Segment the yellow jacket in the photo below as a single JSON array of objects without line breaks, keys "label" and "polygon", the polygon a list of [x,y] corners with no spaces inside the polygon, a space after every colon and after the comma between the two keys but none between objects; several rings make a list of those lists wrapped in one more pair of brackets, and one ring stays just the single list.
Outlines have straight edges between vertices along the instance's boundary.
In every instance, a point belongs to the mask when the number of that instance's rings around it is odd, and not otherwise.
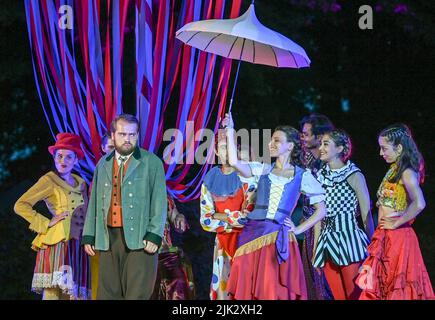
[{"label": "yellow jacket", "polygon": [[[49,172],[40,178],[37,183],[33,186],[16,201],[14,208],[15,212],[30,223],[29,229],[30,229],[38,234],[32,243],[32,248],[36,251],[47,248],[48,245],[53,245],[72,238],[80,239],[83,227],[88,201],[86,183],[79,175],[72,174],[73,178],[78,182],[76,187],[72,187],[53,172]],[[42,200],[45,202],[49,210],[53,216],[60,214],[65,211],[71,212],[65,219],[60,221],[55,226],[48,227],[50,220],[33,209],[34,204]]]}]

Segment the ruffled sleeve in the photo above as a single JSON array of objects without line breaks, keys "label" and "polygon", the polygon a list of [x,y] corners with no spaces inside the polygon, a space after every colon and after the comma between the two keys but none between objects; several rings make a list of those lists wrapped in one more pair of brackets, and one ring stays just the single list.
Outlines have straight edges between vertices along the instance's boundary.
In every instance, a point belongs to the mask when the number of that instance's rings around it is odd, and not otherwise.
[{"label": "ruffled sleeve", "polygon": [[236,210],[236,211],[225,210],[225,212],[227,215],[227,219],[231,227],[241,228],[242,227],[246,224],[247,220],[247,215],[242,211],[240,211]]},{"label": "ruffled sleeve", "polygon": [[[243,227],[247,222],[247,215],[244,210],[251,212],[254,208],[255,199],[252,197],[255,196],[256,184],[243,183],[244,198],[245,198],[242,206],[242,210],[231,211],[227,209],[224,211],[227,215],[227,220],[230,226],[234,228],[234,227],[239,228]],[[252,178],[246,179],[245,177],[245,181],[248,180],[252,183]]]},{"label": "ruffled sleeve", "polygon": [[267,174],[269,173],[271,169],[271,165],[266,163],[254,162],[249,162],[248,164],[251,170],[253,177],[255,177],[255,182],[258,183],[258,181],[261,175]]},{"label": "ruffled sleeve", "polygon": [[321,202],[325,200],[325,191],[322,187],[320,183],[315,179],[310,170],[306,170],[303,174],[302,178],[301,187],[301,192],[309,198],[309,201],[310,205]]},{"label": "ruffled sleeve", "polygon": [[228,224],[220,220],[212,218],[215,212],[215,208],[213,199],[211,193],[207,189],[204,183],[201,187],[200,208],[200,223],[202,227],[205,231],[212,232],[221,232],[228,228]]}]

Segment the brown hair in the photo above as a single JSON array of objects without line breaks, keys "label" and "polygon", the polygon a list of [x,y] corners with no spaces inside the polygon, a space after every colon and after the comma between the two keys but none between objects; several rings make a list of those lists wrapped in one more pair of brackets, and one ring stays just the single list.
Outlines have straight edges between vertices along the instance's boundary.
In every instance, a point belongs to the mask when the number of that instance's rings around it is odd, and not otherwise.
[{"label": "brown hair", "polygon": [[284,125],[280,125],[282,126],[277,126],[274,131],[281,131],[285,133],[287,141],[293,143],[294,147],[291,153],[290,158],[290,162],[292,165],[296,165],[301,167],[303,166],[302,155],[302,150],[299,131],[294,128],[290,126]]},{"label": "brown hair", "polygon": [[110,127],[110,131],[113,133],[115,133],[116,129],[116,125],[118,121],[122,120],[129,123],[134,123],[138,126],[137,127],[139,131],[139,123],[138,119],[134,116],[133,115],[124,113],[117,116],[112,122]]},{"label": "brown hair", "polygon": [[345,162],[350,158],[352,151],[352,144],[350,136],[344,130],[340,129],[335,129],[324,133],[324,135],[328,135],[334,142],[337,147],[342,146],[343,148],[339,155],[340,159],[344,162]]},{"label": "brown hair", "polygon": [[402,144],[403,151],[396,162],[398,167],[397,172],[390,178],[390,182],[397,183],[400,179],[404,171],[408,168],[410,168],[419,174],[420,183],[424,183],[425,169],[425,165],[423,157],[418,148],[412,136],[410,128],[406,125],[401,123],[396,123],[384,129],[380,132],[379,136],[384,138],[395,147]]}]

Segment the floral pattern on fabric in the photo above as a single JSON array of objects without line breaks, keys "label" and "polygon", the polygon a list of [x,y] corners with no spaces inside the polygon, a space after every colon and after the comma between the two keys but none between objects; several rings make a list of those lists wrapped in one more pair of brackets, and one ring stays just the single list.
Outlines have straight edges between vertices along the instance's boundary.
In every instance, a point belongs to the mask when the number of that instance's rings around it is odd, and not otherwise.
[{"label": "floral pattern on fabric", "polygon": [[[210,300],[230,300],[226,290],[227,282],[229,277],[232,261],[232,257],[229,253],[221,242],[219,236],[226,233],[231,239],[228,243],[234,243],[237,239],[237,234],[247,221],[245,210],[252,211],[254,207],[256,184],[253,179],[245,179],[240,177],[243,187],[231,195],[223,196],[214,194],[203,184],[201,188],[200,208],[201,213],[200,220],[201,225],[204,230],[210,232],[215,232],[218,234],[215,240],[213,259],[213,270],[210,291]],[[212,218],[215,213],[225,213],[227,216],[227,222]],[[240,210],[230,210],[236,207]]]}]

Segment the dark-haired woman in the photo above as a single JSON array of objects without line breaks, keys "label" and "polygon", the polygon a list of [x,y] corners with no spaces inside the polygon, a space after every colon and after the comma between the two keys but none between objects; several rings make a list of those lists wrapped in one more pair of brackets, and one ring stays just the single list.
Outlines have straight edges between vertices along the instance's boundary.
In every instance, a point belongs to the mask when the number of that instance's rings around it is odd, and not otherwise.
[{"label": "dark-haired woman", "polygon": [[[301,168],[301,148],[298,131],[292,127],[284,126],[276,128],[269,144],[270,155],[277,159],[273,165],[249,163],[238,161],[234,137],[234,126],[231,115],[227,114],[222,124],[227,128],[229,164],[245,177],[255,177],[258,182],[257,197],[254,210],[246,216],[248,220],[238,239],[238,248],[233,259],[233,263],[227,287],[227,291],[234,300],[307,300],[307,290],[301,258],[295,235],[303,232],[310,228],[325,216],[324,196],[324,190],[310,172]],[[301,193],[307,195],[316,209],[313,215],[307,220],[296,227],[291,222],[291,217]]]},{"label": "dark-haired woman", "polygon": [[[89,264],[89,259],[80,243],[81,236],[85,218],[88,199],[86,183],[80,176],[72,173],[73,168],[84,155],[80,145],[81,141],[79,136],[69,133],[59,133],[56,137],[56,144],[47,148],[53,157],[56,170],[49,172],[40,178],[37,183],[19,198],[14,207],[15,212],[30,223],[29,229],[38,234],[32,243],[32,248],[37,252],[32,285],[32,291],[43,294],[43,300],[78,299],[91,299],[91,288]],[[40,201],[44,201],[52,216],[51,220],[35,210],[33,206]]]},{"label": "dark-haired woman", "polygon": [[369,255],[364,262],[356,282],[363,290],[360,297],[361,300],[419,300],[434,299],[434,293],[420,249],[417,237],[412,227],[415,218],[425,207],[425,201],[420,185],[424,179],[424,161],[412,136],[410,129],[405,124],[397,124],[388,127],[379,134],[378,141],[380,148],[380,154],[390,166],[377,192],[379,212],[378,216],[379,224],[373,235],[368,251]]},{"label": "dark-haired woman", "polygon": [[[341,130],[334,130],[324,134],[321,140],[320,150],[320,158],[325,164],[317,173],[317,178],[326,192],[326,204],[327,212],[326,217],[322,222],[321,231],[315,249],[313,264],[314,268],[323,268],[324,273],[335,300],[358,300],[361,290],[355,284],[361,262],[367,257],[367,249],[369,238],[373,232],[373,222],[370,210],[370,202],[368,190],[364,176],[356,165],[349,160],[352,150],[351,140],[348,134]],[[361,214],[366,233],[359,228],[356,218],[358,210]]]}]

